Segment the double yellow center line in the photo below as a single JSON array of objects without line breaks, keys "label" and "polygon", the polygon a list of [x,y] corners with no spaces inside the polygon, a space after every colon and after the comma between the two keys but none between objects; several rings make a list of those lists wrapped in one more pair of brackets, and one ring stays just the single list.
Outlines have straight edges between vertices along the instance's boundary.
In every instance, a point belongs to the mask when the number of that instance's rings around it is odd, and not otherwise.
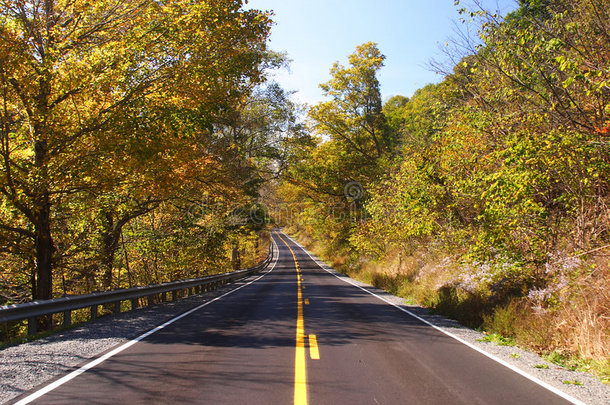
[{"label": "double yellow center line", "polygon": [[[279,233],[277,235],[286,245],[292,254],[297,274],[297,281],[298,289],[296,339],[294,393],[294,405],[308,404],[307,391],[306,354],[305,345],[305,334],[303,312],[302,274],[294,252],[292,249]],[[315,335],[309,335],[310,358],[315,359],[320,359],[317,340]],[[310,300],[306,300],[307,305]]]}]

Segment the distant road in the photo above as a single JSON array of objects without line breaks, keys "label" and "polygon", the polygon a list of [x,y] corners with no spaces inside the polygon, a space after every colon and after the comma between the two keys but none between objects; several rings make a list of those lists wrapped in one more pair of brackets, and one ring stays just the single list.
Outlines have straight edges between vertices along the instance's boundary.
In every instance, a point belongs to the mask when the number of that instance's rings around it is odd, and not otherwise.
[{"label": "distant road", "polygon": [[363,290],[345,282],[319,267],[306,252],[283,234],[274,233],[273,237],[279,249],[279,256],[261,277],[124,348],[116,349],[117,353],[82,373],[59,380],[51,390],[32,402],[43,404],[141,404],[174,403],[239,404],[447,404],[555,404],[570,403],[561,397]]}]

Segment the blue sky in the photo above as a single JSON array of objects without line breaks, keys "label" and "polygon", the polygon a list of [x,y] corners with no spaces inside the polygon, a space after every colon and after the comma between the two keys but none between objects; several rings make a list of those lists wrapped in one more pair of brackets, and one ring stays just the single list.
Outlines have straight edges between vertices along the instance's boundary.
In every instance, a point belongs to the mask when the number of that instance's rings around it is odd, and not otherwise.
[{"label": "blue sky", "polygon": [[[297,91],[296,100],[313,104],[323,100],[323,95],[318,85],[329,80],[329,70],[335,61],[347,65],[347,56],[353,52],[358,44],[371,41],[378,43],[380,51],[388,58],[379,74],[383,99],[397,94],[411,96],[413,92],[429,83],[441,81],[442,77],[430,71],[427,65],[430,60],[443,58],[440,48],[451,38],[455,36],[455,23],[459,24],[459,15],[453,0],[249,0],[246,7],[264,10],[273,10],[275,14],[273,18],[276,23],[272,29],[271,48],[276,51],[286,52],[292,61],[290,71],[276,72],[276,79],[284,88]],[[499,11],[502,16],[516,8],[516,0],[480,0],[487,10]]]}]

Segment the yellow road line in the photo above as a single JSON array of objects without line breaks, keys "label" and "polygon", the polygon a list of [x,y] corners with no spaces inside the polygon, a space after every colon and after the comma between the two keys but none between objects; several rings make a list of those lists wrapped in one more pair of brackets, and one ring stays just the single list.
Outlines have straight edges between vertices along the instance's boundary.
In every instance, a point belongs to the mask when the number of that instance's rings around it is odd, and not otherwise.
[{"label": "yellow road line", "polygon": [[297,274],[298,297],[297,306],[296,348],[295,353],[295,377],[294,400],[294,405],[307,405],[308,401],[307,394],[306,357],[305,350],[305,338],[303,312],[302,279],[297,259],[294,252],[284,239],[278,234],[276,235],[284,242],[292,254]]},{"label": "yellow road line", "polygon": [[310,355],[311,359],[317,360],[320,359],[320,356],[318,348],[317,339],[316,335],[310,333],[309,338],[309,343]]},{"label": "yellow road line", "polygon": [[294,404],[307,404],[307,392],[306,365],[304,341],[305,339],[303,313],[302,295],[300,287],[298,290],[298,309],[297,322],[296,341],[295,364],[295,381]]}]

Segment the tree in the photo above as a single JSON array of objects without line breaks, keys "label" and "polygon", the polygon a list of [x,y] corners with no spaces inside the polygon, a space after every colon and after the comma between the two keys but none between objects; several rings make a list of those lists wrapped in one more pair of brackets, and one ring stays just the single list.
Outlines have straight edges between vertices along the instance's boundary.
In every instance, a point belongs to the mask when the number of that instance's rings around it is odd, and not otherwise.
[{"label": "tree", "polygon": [[383,112],[377,72],[382,67],[385,56],[381,54],[375,43],[368,42],[357,47],[355,52],[349,56],[350,67],[345,67],[336,62],[331,69],[332,80],[319,86],[324,90],[324,94],[332,99],[312,107],[309,114],[314,128],[319,134],[339,143],[347,153],[358,155],[365,165],[373,165],[375,161],[390,152],[393,145],[393,141],[386,127]]},{"label": "tree", "polygon": [[383,163],[395,151],[396,141],[383,110],[377,73],[382,67],[385,58],[374,43],[366,43],[357,47],[354,53],[348,57],[349,67],[336,62],[330,70],[331,78],[327,83],[320,85],[329,100],[312,107],[308,115],[312,136],[300,138],[301,147],[295,150],[286,178],[291,184],[283,184],[281,192],[286,198],[296,198],[295,204],[303,208],[298,217],[302,224],[326,241],[329,249],[341,246],[347,241],[355,227],[355,219],[361,217],[366,196],[366,189],[382,171]]},{"label": "tree", "polygon": [[[34,299],[52,298],[52,277],[57,245],[54,241],[54,209],[66,204],[67,198],[97,189],[112,192],[117,177],[100,175],[99,167],[115,172],[128,172],[134,168],[123,166],[125,156],[108,150],[107,143],[123,145],[139,141],[120,131],[128,111],[143,121],[152,109],[169,119],[169,111],[190,110],[209,122],[216,113],[248,92],[264,78],[262,70],[270,22],[267,15],[254,10],[242,11],[240,0],[213,0],[198,4],[184,0],[119,2],[108,0],[92,2],[79,0],[67,3],[56,1],[3,0],[0,4],[0,51],[1,143],[0,190],[4,207],[0,225],[10,239],[19,236],[33,241],[36,272]],[[116,239],[113,235],[110,245],[114,247]]]},{"label": "tree", "polygon": [[478,96],[467,110],[482,118],[476,124],[487,139],[486,169],[480,170],[481,206],[485,207],[480,214],[485,244],[492,243],[539,266],[566,241],[568,231],[576,223],[575,238],[570,243],[583,249],[600,243],[599,238],[604,234],[608,185],[608,153],[604,149],[603,130],[608,124],[608,50],[609,14],[606,1],[587,2],[541,1],[524,2],[523,7],[500,24],[491,20],[485,27],[485,47],[468,66],[474,73],[470,87]]}]

